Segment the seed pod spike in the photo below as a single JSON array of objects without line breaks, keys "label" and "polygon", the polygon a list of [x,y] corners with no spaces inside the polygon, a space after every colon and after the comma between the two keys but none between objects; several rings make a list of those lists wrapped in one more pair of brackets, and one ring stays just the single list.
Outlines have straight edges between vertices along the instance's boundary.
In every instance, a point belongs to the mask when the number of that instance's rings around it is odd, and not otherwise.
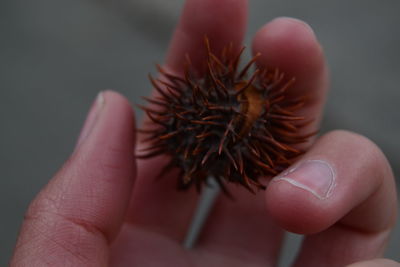
[{"label": "seed pod spike", "polygon": [[160,73],[166,77],[168,79],[174,81],[178,81],[182,83],[183,83],[186,81],[180,77],[169,73],[163,68],[158,64],[156,64],[156,67],[159,72]]},{"label": "seed pod spike", "polygon": [[247,64],[244,68],[240,73],[238,78],[240,79],[244,77],[247,73],[250,68],[257,60],[261,55],[260,53],[257,53]]},{"label": "seed pod spike", "polygon": [[159,106],[163,106],[163,107],[167,106],[167,103],[166,103],[162,101],[160,101],[154,98],[143,97],[141,98],[148,102],[152,104],[158,105]]},{"label": "seed pod spike", "polygon": [[259,72],[259,70],[257,69],[252,76],[248,82],[235,93],[235,96],[237,96],[243,93],[247,89],[251,86],[255,79],[256,79]]},{"label": "seed pod spike", "polygon": [[234,75],[236,75],[236,71],[237,71],[240,60],[241,57],[245,49],[245,47],[243,46],[238,53],[235,58],[232,62],[232,64],[230,65],[232,69],[232,73],[233,71]]},{"label": "seed pod spike", "polygon": [[154,78],[150,75],[149,74],[149,79],[151,82],[153,86],[160,95],[162,95],[165,99],[170,100],[171,98],[170,96],[163,91],[163,89],[161,89]]},{"label": "seed pod spike", "polygon": [[224,143],[227,136],[228,136],[229,130],[233,122],[233,118],[229,123],[222,137],[219,145],[218,154],[221,155]]},{"label": "seed pod spike", "polygon": [[210,156],[214,151],[211,149],[208,150],[208,151],[204,156],[201,162],[201,165],[204,166],[204,165]]}]

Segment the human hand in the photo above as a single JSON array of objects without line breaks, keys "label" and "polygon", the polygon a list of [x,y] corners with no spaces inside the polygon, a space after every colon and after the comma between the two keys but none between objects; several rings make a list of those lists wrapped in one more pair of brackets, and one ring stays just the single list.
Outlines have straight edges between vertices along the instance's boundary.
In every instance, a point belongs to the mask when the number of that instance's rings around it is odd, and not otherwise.
[{"label": "human hand", "polygon": [[[103,92],[91,109],[75,150],[71,157],[31,204],[25,218],[12,261],[11,266],[139,266],[257,266],[276,265],[284,230],[307,235],[294,266],[341,266],[358,261],[380,257],[396,217],[396,194],[393,176],[385,157],[376,146],[364,137],[344,131],[335,131],[319,138],[299,161],[304,167],[274,179],[265,191],[254,196],[241,188],[231,187],[237,202],[222,197],[218,200],[196,247],[188,251],[182,248],[181,243],[187,231],[198,197],[196,192],[178,193],[175,189],[176,178],[173,174],[158,181],[153,181],[163,165],[163,159],[135,160],[134,155],[135,125],[132,111],[127,100],[113,92]],[[278,67],[288,75],[298,79],[290,92],[294,97],[306,93],[314,98],[301,110],[301,115],[318,118],[305,131],[316,129],[319,121],[328,83],[327,73],[322,50],[313,33],[307,25],[297,20],[282,18],[270,22],[257,33],[253,41],[253,51],[263,53],[258,62],[260,66]],[[181,20],[173,37],[165,65],[171,72],[180,73],[185,53],[189,53],[195,66],[203,56],[203,37],[206,33],[216,51],[231,41],[239,48],[244,35],[246,20],[246,0],[188,0]],[[375,266],[391,266],[396,263],[375,259]],[[374,260],[358,266],[374,266]]]}]

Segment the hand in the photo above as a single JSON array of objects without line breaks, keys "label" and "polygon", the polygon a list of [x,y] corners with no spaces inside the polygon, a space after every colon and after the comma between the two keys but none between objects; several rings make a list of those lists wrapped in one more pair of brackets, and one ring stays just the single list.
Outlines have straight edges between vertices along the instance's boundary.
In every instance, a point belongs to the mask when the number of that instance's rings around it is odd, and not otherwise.
[{"label": "hand", "polygon": [[[134,159],[135,128],[133,112],[127,100],[118,94],[110,91],[100,94],[90,111],[74,153],[61,169],[32,202],[27,212],[10,266],[106,266],[109,262],[113,266],[275,266],[285,230],[306,235],[294,266],[342,266],[355,262],[380,257],[396,217],[396,195],[393,174],[382,152],[369,140],[356,134],[344,131],[334,131],[319,138],[302,158],[284,174],[271,181],[266,191],[254,196],[242,188],[232,187],[236,203],[224,197],[219,199],[195,249],[186,252],[180,245],[189,225],[198,197],[194,191],[184,193],[175,191],[176,174],[155,182],[154,178],[164,162],[160,157],[144,161]],[[288,75],[296,77],[297,82],[290,92],[293,97],[307,93],[314,97],[300,113],[307,117],[317,116],[316,121],[306,131],[317,129],[328,84],[327,70],[320,45],[310,27],[301,21],[281,17],[269,23],[256,34],[253,41],[253,51],[263,53],[258,62],[260,66],[278,67]],[[165,66],[172,72],[180,73],[185,53],[189,53],[195,66],[204,57],[203,36],[207,34],[215,51],[232,41],[236,48],[240,47],[245,32],[247,0],[187,0],[181,20],[172,39]],[[352,266],[396,266],[391,260],[378,259]]]}]

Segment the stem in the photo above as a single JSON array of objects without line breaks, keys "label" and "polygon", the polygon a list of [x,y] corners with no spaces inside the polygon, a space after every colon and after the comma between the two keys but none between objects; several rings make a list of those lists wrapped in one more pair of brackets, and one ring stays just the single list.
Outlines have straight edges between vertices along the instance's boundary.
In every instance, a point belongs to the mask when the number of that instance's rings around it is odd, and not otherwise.
[{"label": "stem", "polygon": [[210,212],[214,205],[216,199],[220,191],[220,187],[217,182],[213,177],[209,177],[208,180],[209,184],[208,185],[201,194],[197,207],[190,226],[186,234],[185,239],[182,246],[186,249],[192,249],[195,245],[198,238],[201,232],[207,218]]}]

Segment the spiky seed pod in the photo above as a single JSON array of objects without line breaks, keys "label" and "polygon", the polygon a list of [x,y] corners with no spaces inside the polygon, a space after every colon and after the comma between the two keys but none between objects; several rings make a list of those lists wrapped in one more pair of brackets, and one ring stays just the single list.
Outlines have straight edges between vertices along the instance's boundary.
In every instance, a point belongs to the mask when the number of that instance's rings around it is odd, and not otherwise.
[{"label": "spiky seed pod", "polygon": [[207,182],[208,177],[213,176],[227,194],[224,182],[231,182],[241,184],[252,192],[266,187],[259,182],[259,177],[269,177],[277,174],[289,166],[302,152],[297,148],[300,143],[306,142],[313,133],[302,135],[298,133],[308,122],[302,117],[295,115],[295,111],[303,106],[305,99],[288,99],[285,94],[295,79],[285,79],[284,74],[276,70],[256,69],[248,78],[248,72],[257,59],[258,54],[241,70],[238,66],[243,49],[234,55],[232,45],[225,47],[220,57],[213,54],[206,38],[207,57],[206,62],[207,70],[202,78],[196,78],[190,65],[186,65],[184,77],[174,76],[158,66],[162,78],[155,80],[150,76],[151,83],[158,93],[154,98],[146,98],[151,107],[140,107],[147,113],[150,123],[142,132],[148,136],[144,139],[148,144],[140,158],[147,158],[162,154],[169,155],[170,161],[162,170],[162,174],[177,166],[181,171],[178,183],[180,189],[187,189],[194,183],[199,191],[202,185]]}]

